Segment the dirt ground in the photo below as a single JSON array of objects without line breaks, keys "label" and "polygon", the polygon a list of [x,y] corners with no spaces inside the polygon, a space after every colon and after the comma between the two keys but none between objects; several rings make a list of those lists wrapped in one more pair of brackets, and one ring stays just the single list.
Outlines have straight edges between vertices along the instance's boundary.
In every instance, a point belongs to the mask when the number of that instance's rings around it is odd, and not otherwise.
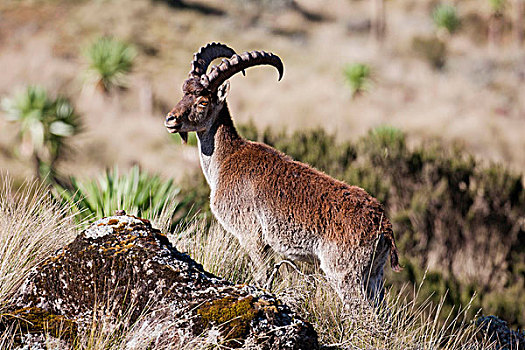
[{"label": "dirt ground", "polygon": [[[270,68],[249,69],[246,77],[239,75],[232,78],[229,105],[237,124],[252,120],[260,127],[271,126],[290,130],[322,126],[342,139],[356,139],[375,126],[387,124],[404,130],[413,144],[436,138],[446,143],[459,143],[482,160],[502,162],[518,171],[525,171],[525,47],[518,47],[506,36],[499,47],[491,50],[478,31],[466,28],[446,38],[449,52],[444,70],[436,70],[414,53],[411,44],[414,37],[432,35],[435,31],[430,14],[435,1],[395,0],[387,1],[387,35],[382,43],[375,42],[366,30],[370,9],[369,1],[315,0],[296,0],[300,8],[275,5],[258,6],[247,0],[224,1],[218,0],[185,1],[125,0],[68,1],[64,0],[5,1],[0,2],[0,97],[8,96],[30,84],[41,84],[53,94],[64,94],[72,98],[84,121],[84,131],[73,140],[74,153],[61,165],[61,172],[83,176],[92,176],[115,164],[126,167],[136,163],[151,171],[178,178],[187,170],[199,167],[195,148],[176,145],[163,127],[164,114],[180,99],[182,83],[188,72],[192,54],[209,41],[223,42],[240,51],[257,49],[271,51],[281,56],[286,68],[282,82],[277,82],[277,73]],[[139,51],[133,71],[128,78],[128,88],[106,96],[96,91],[86,78],[86,60],[81,51],[100,35],[111,35],[132,43]],[[29,162],[21,160],[14,153],[16,126],[5,121],[0,111],[0,167],[19,177],[31,174]],[[372,66],[373,83],[369,92],[352,100],[342,72],[345,64],[364,61]],[[460,15],[477,15],[482,20],[478,27],[482,29],[489,10],[479,6],[478,0],[462,0],[458,5]]]}]

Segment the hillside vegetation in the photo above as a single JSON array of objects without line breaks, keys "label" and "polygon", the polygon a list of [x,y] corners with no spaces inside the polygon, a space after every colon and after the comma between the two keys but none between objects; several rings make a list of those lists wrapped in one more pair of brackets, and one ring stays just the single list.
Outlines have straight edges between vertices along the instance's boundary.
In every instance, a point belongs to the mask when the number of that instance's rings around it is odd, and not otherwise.
[{"label": "hillside vegetation", "polygon": [[[223,231],[214,220],[209,207],[209,189],[200,169],[195,134],[190,133],[189,146],[182,146],[178,135],[168,135],[163,124],[165,114],[178,102],[195,51],[210,41],[222,41],[238,51],[264,50],[276,53],[285,63],[285,76],[279,83],[270,69],[255,69],[232,78],[228,102],[234,121],[247,139],[264,142],[347,183],[362,187],[382,202],[393,224],[404,271],[400,274],[386,273],[389,307],[373,315],[361,309],[348,316],[316,265],[301,264],[299,272],[282,266],[271,290],[314,325],[327,349],[380,348],[489,348],[490,340],[476,333],[476,315],[498,315],[516,329],[525,327],[525,44],[525,0],[389,0],[229,0],[9,0],[0,2],[0,65],[0,92],[0,316],[28,271],[70,240],[91,221],[120,209],[149,219],[209,271],[236,283],[253,283],[252,266],[237,241]],[[117,349],[124,334],[134,330],[124,319],[117,327],[101,323],[78,339],[78,349]],[[0,349],[12,347],[13,337],[0,334]],[[281,259],[274,255],[269,265]]]},{"label": "hillside vegetation", "polygon": [[[265,50],[278,54],[285,64],[284,80],[277,83],[273,72],[267,69],[247,70],[247,77],[233,77],[229,103],[235,121],[245,123],[252,119],[259,128],[270,126],[292,130],[320,127],[337,134],[339,141],[356,140],[374,127],[387,124],[403,130],[409,144],[419,143],[428,138],[439,137],[447,146],[456,141],[477,157],[502,162],[519,171],[525,170],[525,137],[524,52],[514,39],[515,3],[508,0],[498,16],[503,22],[498,38],[489,42],[488,25],[493,10],[489,0],[462,0],[454,3],[456,19],[447,19],[447,11],[437,20],[434,13],[439,2],[428,0],[385,1],[385,33],[379,40],[374,39],[372,31],[373,14],[369,0],[224,1],[220,0],[115,0],[111,1],[9,0],[0,2],[0,66],[5,67],[0,84],[0,97],[9,97],[31,85],[43,86],[51,97],[66,95],[82,118],[82,132],[73,138],[71,145],[76,154],[63,158],[62,171],[68,175],[84,174],[94,176],[115,165],[127,168],[137,163],[149,171],[180,179],[184,169],[198,168],[198,158],[173,146],[162,125],[162,119],[181,95],[180,87],[188,73],[193,53],[210,40],[225,42],[238,51]],[[30,175],[31,158],[21,160],[12,148],[17,127],[0,117],[0,164],[18,178]],[[453,34],[442,30],[442,24],[460,22]],[[352,99],[353,88],[361,91]],[[99,52],[101,48],[110,51],[104,54]]]},{"label": "hillside vegetation", "polygon": [[[387,307],[374,312],[366,305],[348,312],[344,310],[337,296],[320,272],[318,267],[302,265],[300,271],[282,269],[271,290],[295,311],[313,324],[325,349],[385,348],[392,349],[422,348],[465,349],[493,349],[494,342],[478,332],[478,326],[468,318],[469,306],[450,314],[443,309],[443,300],[436,304],[428,301],[419,301],[419,290],[406,286],[401,290],[407,292],[404,296],[391,288],[387,294]],[[72,240],[74,234],[79,234],[79,228],[67,213],[74,208],[53,202],[48,193],[33,184],[26,184],[20,192],[5,191],[0,196],[0,213],[5,214],[0,221],[0,262],[3,270],[10,278],[0,280],[2,295],[0,302],[0,328],[4,317],[11,317],[5,310],[10,306],[12,296],[29,274],[30,270]],[[115,303],[111,296],[121,295],[112,290],[105,290],[92,307],[102,316],[94,319],[88,328],[72,337],[64,327],[63,335],[55,322],[47,335],[49,349],[66,344],[57,342],[58,337],[70,344],[72,349],[122,349],[130,344],[129,339],[154,339],[153,335],[141,334],[143,328],[137,326],[147,318],[147,324],[166,321],[155,317],[147,311],[133,318],[133,305],[126,309],[115,310],[122,301]],[[235,239],[216,225],[209,227],[202,221],[195,221],[184,230],[177,229],[169,234],[170,240],[182,251],[186,252],[202,265],[206,270],[236,283],[249,283],[253,281],[249,260]],[[185,339],[188,345],[183,349],[223,349],[226,345],[198,336],[194,339]],[[16,329],[9,329],[0,335],[0,347],[5,350],[16,348],[17,340]],[[170,344],[154,345],[151,341],[136,343],[134,349],[171,349]],[[149,219],[155,220],[159,217],[149,211]],[[116,319],[109,317],[112,312],[121,316]],[[1,177],[8,184],[11,180],[7,177]],[[30,231],[23,231],[24,227],[31,227]],[[448,319],[441,323],[440,318]]]}]

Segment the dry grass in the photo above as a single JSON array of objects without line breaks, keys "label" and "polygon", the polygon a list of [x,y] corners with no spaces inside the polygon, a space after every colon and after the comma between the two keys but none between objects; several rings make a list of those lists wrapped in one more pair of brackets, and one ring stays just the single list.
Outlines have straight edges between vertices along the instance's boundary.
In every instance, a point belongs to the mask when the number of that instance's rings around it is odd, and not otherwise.
[{"label": "dry grass", "polygon": [[[34,181],[28,181],[22,185],[18,191],[12,191],[13,181],[7,174],[0,174],[0,231],[0,317],[23,281],[27,278],[32,268],[36,266],[72,240],[79,231],[80,224],[76,224],[70,208],[56,203],[52,198],[46,187]],[[142,335],[143,330],[136,327],[146,314],[142,315],[135,322],[131,322],[131,317],[135,310],[133,303],[122,310],[117,309],[122,306],[120,298],[114,298],[113,291],[109,290],[105,293],[107,299],[96,302],[91,323],[81,331],[73,341],[73,348],[77,350],[110,350],[125,349],[128,343],[135,337]],[[17,329],[10,329],[0,335],[0,349],[16,349],[15,334]],[[47,349],[61,349],[70,348],[67,342],[44,334]],[[169,223],[168,214],[173,208],[167,203],[161,216],[149,218],[160,225]],[[155,339],[146,337],[146,341],[132,349],[150,349]],[[168,349],[172,348],[168,343],[163,346],[156,346],[155,349]],[[193,343],[198,343],[196,338]]]},{"label": "dry grass", "polygon": [[[419,289],[412,292],[388,290],[385,305],[374,311],[366,303],[352,310],[345,310],[317,266],[300,265],[301,273],[282,268],[271,289],[277,296],[314,325],[326,349],[368,349],[372,348],[395,349],[490,349],[489,344],[480,343],[475,339],[476,328],[466,317],[467,309],[450,314],[445,322],[438,321],[443,304],[433,305],[428,301],[417,303]],[[59,248],[68,243],[77,231],[66,208],[57,205],[51,201],[43,188],[29,182],[21,191],[14,193],[10,190],[10,181],[7,176],[2,176],[4,184],[0,197],[0,306],[5,306],[10,297],[27,275],[30,269]],[[170,349],[170,344],[155,343],[154,330],[150,325],[163,324],[162,311],[156,318],[145,312],[137,321],[130,322],[134,304],[115,313],[120,306],[112,302],[112,291],[107,291],[107,300],[96,305],[92,324],[85,331],[80,333],[74,343],[74,348],[79,350],[112,349],[123,349],[134,343],[134,349]],[[187,252],[193,258],[204,265],[205,270],[238,283],[253,282],[252,270],[249,260],[236,239],[216,225],[207,231],[203,223],[197,222],[170,236],[179,250]],[[183,349],[226,348],[218,342],[214,343],[209,337],[200,336],[185,342]],[[0,349],[12,349],[13,337],[8,333],[0,336]],[[49,348],[55,348],[59,343],[49,337]],[[148,322],[140,322],[149,317]]]},{"label": "dry grass", "polygon": [[5,306],[10,297],[16,292],[22,282],[28,275],[31,269],[57,250],[61,248],[72,240],[77,232],[68,208],[54,202],[44,186],[31,181],[26,182],[19,191],[13,192],[11,188],[12,181],[7,174],[0,174],[0,183],[2,183],[0,190],[0,313]]},{"label": "dry grass", "polygon": [[[142,315],[136,320],[132,321],[132,316],[136,310],[136,305],[132,302],[123,307],[121,297],[114,298],[111,291],[106,291],[106,300],[98,302],[94,305],[91,324],[79,333],[73,343],[73,349],[78,350],[99,350],[97,349],[112,350],[125,349],[127,344],[136,331],[135,325],[139,323],[146,314]],[[137,346],[133,348],[137,350],[142,349],[147,349],[151,342],[142,346]]]},{"label": "dry grass", "polygon": [[[34,181],[26,181],[17,192],[12,190],[13,184],[8,174],[0,173],[0,304],[0,314],[4,311],[11,298],[28,276],[32,268],[36,266],[49,256],[71,241],[77,233],[77,228],[68,208],[60,205],[53,201],[46,188]],[[11,332],[6,332],[0,336],[0,349],[9,349],[13,347],[14,339]]]},{"label": "dry grass", "polygon": [[446,315],[447,319],[443,324],[438,320],[442,313],[443,301],[434,306],[427,300],[421,303],[416,302],[420,290],[415,290],[411,293],[400,293],[391,289],[386,292],[386,304],[374,311],[367,303],[350,311],[343,308],[336,293],[331,289],[322,275],[318,273],[312,274],[309,281],[293,272],[287,272],[276,292],[278,296],[313,323],[324,345],[340,349],[368,349],[372,348],[393,349],[448,349],[485,348],[474,339],[475,329],[466,316],[469,306]]},{"label": "dry grass", "polygon": [[[317,266],[300,264],[300,273],[293,269],[281,268],[279,275],[272,287],[272,291],[285,303],[313,324],[319,335],[320,341],[327,349],[377,349],[491,349],[490,344],[478,341],[475,336],[476,328],[467,316],[470,305],[464,309],[454,310],[446,316],[446,322],[438,321],[442,314],[443,301],[434,306],[429,300],[417,302],[421,285],[414,291],[396,291],[389,289],[386,294],[386,305],[374,311],[367,303],[350,311],[344,309],[336,293],[332,289]],[[216,225],[207,232],[199,228],[199,224],[195,224],[197,228],[173,235],[171,239],[179,250],[185,251],[208,271],[238,283],[254,281],[249,260],[234,238]]]},{"label": "dry grass", "polygon": [[245,283],[249,284],[254,281],[251,272],[251,264],[249,259],[237,240],[232,235],[227,233],[215,222],[207,232],[205,221],[195,221],[186,228],[178,232],[173,233],[168,236],[170,240],[179,251],[187,253],[191,258],[202,264],[205,270],[224,278],[234,283]]}]

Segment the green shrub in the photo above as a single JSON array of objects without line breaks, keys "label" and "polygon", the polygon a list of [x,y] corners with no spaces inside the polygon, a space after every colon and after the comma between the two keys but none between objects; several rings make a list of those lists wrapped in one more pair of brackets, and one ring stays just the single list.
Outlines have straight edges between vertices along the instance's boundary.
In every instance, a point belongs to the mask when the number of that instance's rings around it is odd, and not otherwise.
[{"label": "green shrub", "polygon": [[161,228],[168,230],[179,224],[178,215],[180,211],[184,211],[184,207],[180,202],[178,195],[181,190],[170,180],[166,181],[157,175],[152,175],[140,170],[138,166],[135,166],[128,172],[121,175],[117,167],[112,171],[108,171],[102,176],[95,180],[79,180],[73,176],[70,180],[71,186],[66,188],[55,184],[54,193],[59,200],[69,203],[77,214],[77,218],[82,221],[113,215],[116,210],[125,210],[127,214],[135,215],[155,221]]},{"label": "green shrub", "polygon": [[114,87],[119,87],[123,86],[123,80],[125,75],[131,71],[136,53],[135,49],[123,42],[109,37],[102,37],[98,39],[86,49],[85,54],[89,62],[88,72],[93,76],[96,81],[97,87],[105,92],[109,92]]},{"label": "green shrub", "polygon": [[447,30],[449,33],[453,33],[459,28],[460,22],[457,12],[456,8],[454,6],[446,4],[440,4],[433,10],[432,16],[434,23],[438,29],[442,28]]},{"label": "green shrub", "polygon": [[6,114],[7,119],[19,123],[20,127],[18,136],[21,142],[21,153],[25,153],[34,159],[36,175],[40,177],[53,176],[56,163],[63,155],[67,148],[67,138],[79,132],[81,128],[80,120],[71,103],[67,98],[61,96],[55,99],[50,98],[44,88],[36,86],[29,86],[23,91],[10,98],[2,99],[2,106]]},{"label": "green shrub", "polygon": [[412,43],[412,48],[415,53],[421,57],[428,61],[431,66],[437,69],[442,69],[446,62],[447,48],[445,43],[436,37],[420,37],[418,36],[413,38]]},{"label": "green shrub", "polygon": [[255,124],[251,118],[247,123],[236,126],[239,133],[244,137],[249,140],[256,141],[260,141],[259,138],[259,133]]},{"label": "green shrub", "polygon": [[212,216],[210,206],[210,188],[201,170],[199,170],[197,174],[191,174],[182,180],[180,186],[180,209],[176,219],[180,220],[184,220],[184,223],[188,223],[194,219],[197,219],[207,223],[208,225],[211,224],[211,220]]},{"label": "green shrub", "polygon": [[360,145],[363,153],[371,155],[372,164],[378,164],[385,160],[396,160],[406,153],[405,136],[399,129],[387,126],[380,126],[369,131],[367,137],[361,139]]},{"label": "green shrub", "polygon": [[371,70],[369,65],[362,63],[354,63],[348,65],[344,68],[344,72],[345,78],[351,89],[352,96],[356,96],[366,91],[370,88],[371,80]]},{"label": "green shrub", "polygon": [[295,159],[298,159],[311,165],[320,170],[334,174],[342,174],[351,162],[355,160],[357,152],[356,147],[352,144],[348,142],[344,142],[338,143],[334,135],[328,135],[324,129],[298,130],[290,135],[284,130],[277,132],[270,127],[259,133],[253,121],[249,121],[247,124],[243,124],[238,127],[239,133],[244,137],[253,141],[260,141],[278,149]]}]

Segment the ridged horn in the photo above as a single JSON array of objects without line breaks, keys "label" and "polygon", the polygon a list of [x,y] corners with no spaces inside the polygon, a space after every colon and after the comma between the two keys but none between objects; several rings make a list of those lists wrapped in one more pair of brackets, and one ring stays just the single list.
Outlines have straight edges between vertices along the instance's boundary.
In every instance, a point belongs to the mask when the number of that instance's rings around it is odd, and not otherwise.
[{"label": "ridged horn", "polygon": [[245,52],[240,55],[235,54],[228,59],[224,59],[218,66],[213,66],[208,74],[201,76],[201,83],[211,91],[213,91],[218,88],[221,84],[235,74],[247,68],[259,65],[270,65],[276,68],[279,73],[279,80],[281,80],[284,73],[284,67],[280,58],[274,54],[262,51],[254,51],[250,52]]},{"label": "ridged horn", "polygon": [[191,76],[199,77],[206,73],[208,67],[211,62],[215,59],[221,57],[225,57],[229,58],[236,54],[234,50],[226,45],[220,43],[212,42],[200,48],[199,51],[194,54],[193,60],[191,64],[191,70],[189,74]]}]

